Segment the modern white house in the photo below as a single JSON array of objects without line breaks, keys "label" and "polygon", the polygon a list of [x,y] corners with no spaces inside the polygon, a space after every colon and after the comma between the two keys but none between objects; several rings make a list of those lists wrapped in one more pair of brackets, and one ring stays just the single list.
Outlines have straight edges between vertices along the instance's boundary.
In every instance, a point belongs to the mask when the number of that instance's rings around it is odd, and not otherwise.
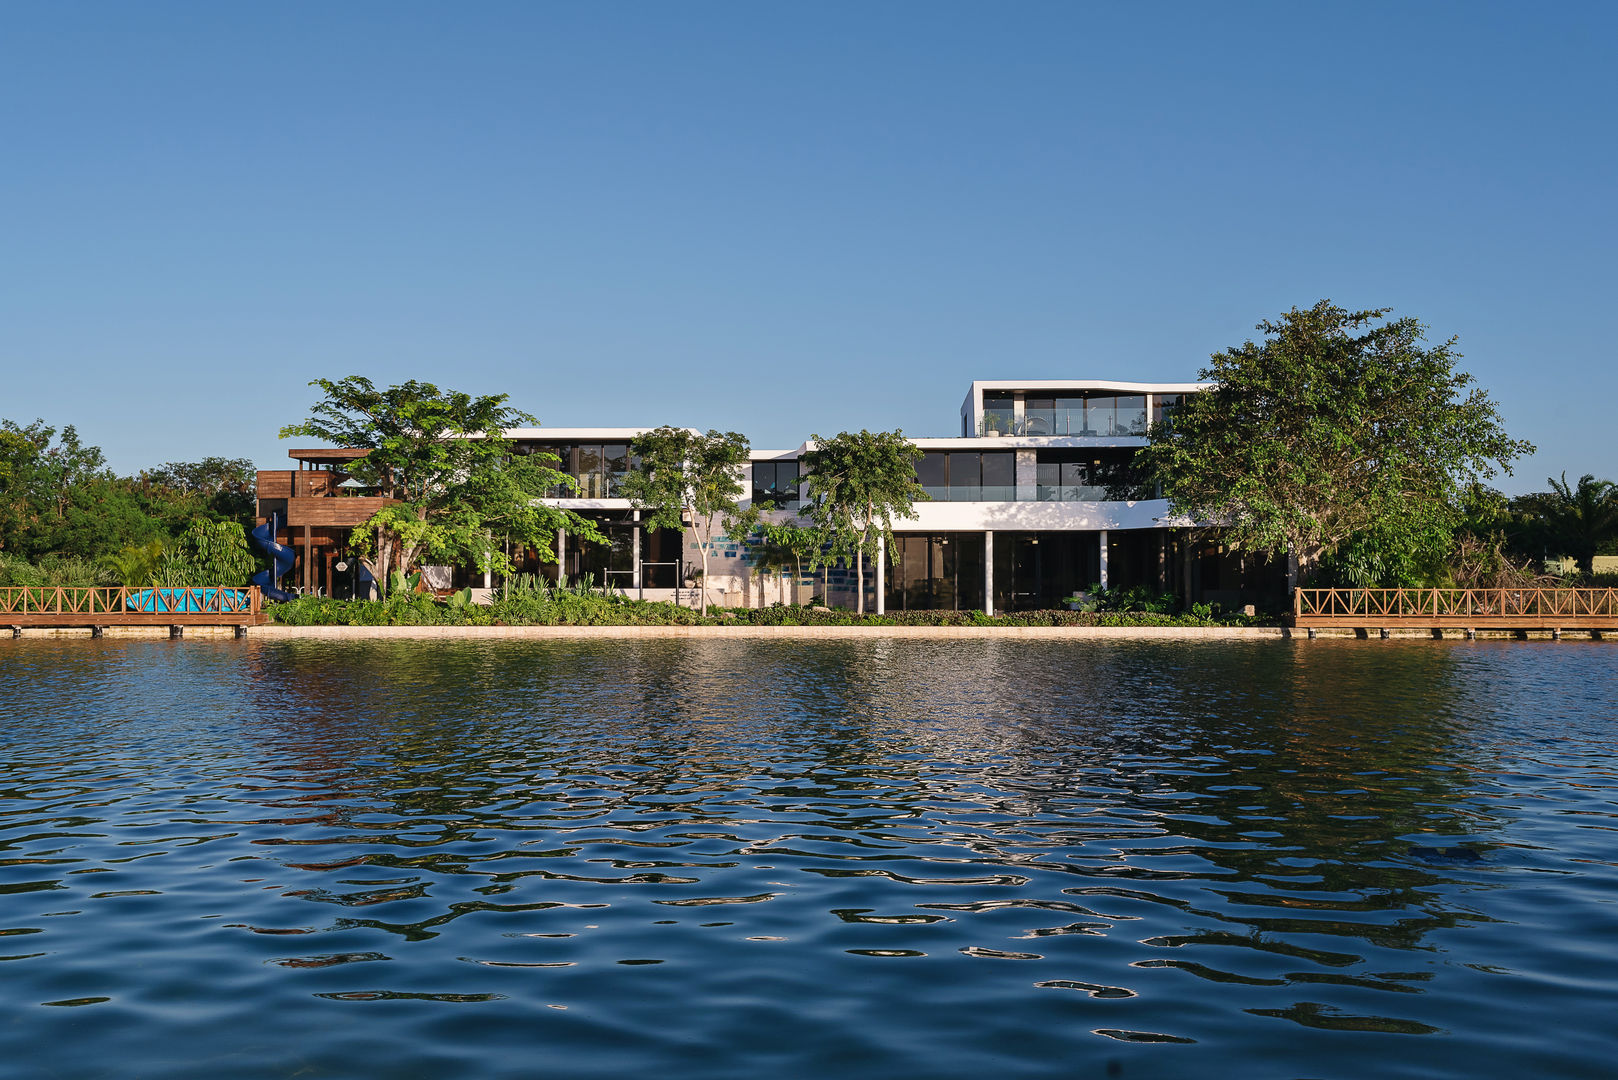
[{"label": "modern white house", "polygon": [[[1185,395],[1205,390],[1206,384],[1068,380],[1012,381],[974,381],[960,410],[960,437],[914,439],[923,453],[917,477],[931,499],[916,503],[916,518],[894,522],[895,550],[866,568],[866,610],[979,609],[990,613],[1061,606],[1063,598],[1096,585],[1112,588],[1140,587],[1233,608],[1247,603],[1278,604],[1285,586],[1279,571],[1227,551],[1212,531],[1170,515],[1168,504],[1134,474],[1134,456],[1147,442],[1147,426],[1170,417]],[[571,579],[590,573],[597,583],[650,599],[672,599],[688,588],[700,560],[693,535],[641,527],[640,514],[616,490],[638,428],[530,428],[507,431],[520,452],[548,451],[579,484],[577,492],[557,491],[555,502],[595,519],[609,543],[585,545],[559,535],[559,563],[543,565],[516,552],[521,569]],[[855,606],[855,573],[842,567],[800,574],[778,566],[761,567],[760,551],[737,538],[725,538],[710,561],[708,588],[714,601],[729,606],[758,606],[822,596],[829,604]],[[754,503],[767,503],[771,519],[791,519],[802,497],[799,463],[808,443],[793,449],[753,451],[745,484]]]}]

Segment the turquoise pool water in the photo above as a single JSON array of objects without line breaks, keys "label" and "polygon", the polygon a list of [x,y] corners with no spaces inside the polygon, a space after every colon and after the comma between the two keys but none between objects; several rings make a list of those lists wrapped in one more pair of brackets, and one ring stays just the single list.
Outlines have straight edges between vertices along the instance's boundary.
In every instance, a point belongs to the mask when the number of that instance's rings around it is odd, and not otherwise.
[{"label": "turquoise pool water", "polygon": [[1618,648],[1600,643],[533,642],[415,643],[22,639],[0,645],[0,1075],[37,1077],[805,1077],[1610,1076],[1618,1056]]}]

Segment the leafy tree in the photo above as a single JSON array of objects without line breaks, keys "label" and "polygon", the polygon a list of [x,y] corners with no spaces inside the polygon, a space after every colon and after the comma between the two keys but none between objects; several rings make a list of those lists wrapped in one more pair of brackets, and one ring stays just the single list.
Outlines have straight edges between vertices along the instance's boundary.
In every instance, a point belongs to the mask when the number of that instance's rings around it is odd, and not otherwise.
[{"label": "leafy tree", "polygon": [[1599,480],[1590,474],[1583,475],[1574,487],[1569,485],[1564,472],[1561,479],[1547,478],[1551,491],[1523,496],[1517,502],[1544,530],[1547,542],[1575,559],[1582,573],[1593,574],[1593,559],[1600,549],[1618,536],[1618,485],[1606,480]]},{"label": "leafy tree", "polygon": [[1390,309],[1351,312],[1323,300],[1308,310],[1292,309],[1277,320],[1257,324],[1266,338],[1215,353],[1200,375],[1214,387],[1186,397],[1168,425],[1156,425],[1139,461],[1160,480],[1173,512],[1224,526],[1231,541],[1257,552],[1294,556],[1306,578],[1321,560],[1356,537],[1452,531],[1459,520],[1458,495],[1467,485],[1493,476],[1534,447],[1506,435],[1494,401],[1456,367],[1455,338],[1432,347],[1423,345],[1425,328],[1413,318],[1386,319]]},{"label": "leafy tree", "polygon": [[191,518],[204,513],[223,519],[251,524],[255,512],[256,468],[249,459],[230,459],[213,456],[194,462],[171,462],[140,472],[136,481],[160,504],[167,504]]},{"label": "leafy tree", "polygon": [[813,435],[812,447],[802,458],[808,486],[807,514],[839,560],[855,564],[858,590],[857,611],[864,613],[864,557],[876,558],[883,541],[892,549],[892,521],[896,518],[915,518],[913,502],[930,498],[918,483],[916,469],[923,452],[898,431],[874,433],[864,430],[857,433],[843,432],[828,441]]},{"label": "leafy tree", "polygon": [[422,559],[468,562],[482,571],[511,572],[503,547],[491,538],[500,534],[537,551],[541,559],[554,558],[552,543],[558,528],[600,541],[595,525],[576,514],[540,501],[556,486],[576,487],[576,481],[550,466],[558,459],[548,454],[515,455],[504,429],[535,422],[532,416],[505,405],[508,395],[472,396],[416,381],[381,389],[360,375],[337,381],[320,379],[310,383],[326,393],[306,421],[282,428],[280,437],[314,437],[342,447],[367,449],[368,454],[348,467],[359,481],[398,501],[385,507],[352,534],[356,542],[374,549],[377,581],[388,581],[390,564],[407,569]]},{"label": "leafy tree", "polygon": [[260,561],[249,545],[245,531],[239,522],[199,519],[190,526],[170,548],[180,564],[184,566],[189,580],[181,584],[215,586],[245,586],[259,567]]},{"label": "leafy tree", "polygon": [[802,576],[806,562],[810,573],[826,562],[826,539],[818,528],[790,521],[781,523],[760,522],[755,534],[765,549],[765,555],[759,565],[785,569],[789,564],[793,567],[794,597],[795,603],[797,584]]},{"label": "leafy tree", "polygon": [[697,539],[702,566],[701,609],[706,614],[708,603],[709,559],[715,541],[720,534],[742,537],[749,533],[758,516],[757,510],[743,510],[738,503],[745,491],[740,475],[748,460],[749,441],[740,433],[711,430],[704,435],[684,428],[663,426],[637,436],[630,444],[631,465],[620,486],[621,493],[646,515],[643,525],[673,529],[690,528]]}]

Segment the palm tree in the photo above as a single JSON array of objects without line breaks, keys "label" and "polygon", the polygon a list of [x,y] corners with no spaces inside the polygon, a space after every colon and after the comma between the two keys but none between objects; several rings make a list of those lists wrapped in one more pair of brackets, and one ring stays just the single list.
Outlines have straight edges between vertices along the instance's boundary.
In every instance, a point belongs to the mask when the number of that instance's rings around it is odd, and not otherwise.
[{"label": "palm tree", "polygon": [[1592,573],[1594,556],[1600,547],[1618,537],[1618,485],[1586,473],[1570,488],[1564,471],[1561,480],[1548,478],[1552,491],[1524,496],[1521,505],[1545,530],[1550,541],[1576,560],[1580,570],[1586,574]]}]

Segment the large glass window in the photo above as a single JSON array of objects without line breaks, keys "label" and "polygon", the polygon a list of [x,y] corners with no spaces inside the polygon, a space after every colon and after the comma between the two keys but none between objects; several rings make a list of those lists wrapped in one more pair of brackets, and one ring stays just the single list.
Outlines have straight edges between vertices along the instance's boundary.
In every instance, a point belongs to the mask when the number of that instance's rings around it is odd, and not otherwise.
[{"label": "large glass window", "polygon": [[1040,501],[1124,501],[1151,497],[1133,464],[1134,451],[1092,450],[1040,450],[1036,459],[1036,495]]},{"label": "large glass window", "polygon": [[752,501],[757,506],[783,507],[798,502],[799,464],[797,458],[788,460],[756,461],[752,463],[753,486]]},{"label": "large glass window", "polygon": [[887,574],[887,607],[891,610],[967,610],[981,608],[983,603],[984,540],[982,532],[933,535],[898,534],[893,540],[892,565]]},{"label": "large glass window", "polygon": [[1014,501],[1018,498],[1015,477],[1016,452],[964,452],[926,451],[917,466],[917,481],[934,501]]},{"label": "large glass window", "polygon": [[1179,394],[1156,394],[1153,400],[1152,421],[1154,425],[1171,423],[1173,413],[1182,403],[1185,395]]},{"label": "large glass window", "polygon": [[933,500],[945,501],[949,500],[949,454],[939,451],[926,451],[917,465],[917,481]]}]

